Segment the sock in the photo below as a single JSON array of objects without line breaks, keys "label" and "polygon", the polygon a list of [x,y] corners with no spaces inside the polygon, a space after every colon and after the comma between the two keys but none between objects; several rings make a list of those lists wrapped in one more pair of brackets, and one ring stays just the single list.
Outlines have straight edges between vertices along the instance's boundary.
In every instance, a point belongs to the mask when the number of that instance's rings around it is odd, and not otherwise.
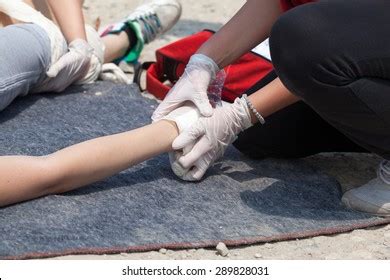
[{"label": "sock", "polygon": [[123,31],[127,34],[129,42],[129,47],[127,53],[129,52],[136,46],[138,38],[137,37],[135,32],[130,26],[126,24],[126,26],[124,30]]}]

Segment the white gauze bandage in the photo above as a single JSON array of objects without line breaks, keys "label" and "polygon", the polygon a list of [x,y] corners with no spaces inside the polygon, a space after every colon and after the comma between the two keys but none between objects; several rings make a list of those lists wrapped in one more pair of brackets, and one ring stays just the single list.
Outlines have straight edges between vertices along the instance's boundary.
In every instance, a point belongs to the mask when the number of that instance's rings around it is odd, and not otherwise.
[{"label": "white gauze bandage", "polygon": [[[179,133],[181,133],[192,126],[201,116],[199,110],[190,102],[186,102],[183,106],[179,107],[163,118],[163,120],[167,120],[174,121],[178,127]],[[180,154],[173,152],[169,153],[169,158],[172,170],[177,177],[182,178],[189,171],[183,168],[177,161],[177,159]],[[186,149],[182,151],[183,155],[191,151],[192,147],[186,147]]]}]

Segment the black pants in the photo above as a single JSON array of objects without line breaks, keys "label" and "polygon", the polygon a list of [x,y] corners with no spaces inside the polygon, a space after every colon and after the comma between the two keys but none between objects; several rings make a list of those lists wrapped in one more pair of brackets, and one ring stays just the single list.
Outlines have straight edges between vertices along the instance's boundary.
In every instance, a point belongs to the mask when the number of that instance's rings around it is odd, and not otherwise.
[{"label": "black pants", "polygon": [[276,73],[287,88],[293,93],[301,97],[303,101],[288,107],[268,118],[268,123],[264,126],[258,125],[241,134],[235,145],[245,153],[256,157],[271,156],[297,157],[328,151],[372,151],[390,160],[390,0],[324,0],[300,6],[282,15],[273,27],[270,38],[271,52]]}]

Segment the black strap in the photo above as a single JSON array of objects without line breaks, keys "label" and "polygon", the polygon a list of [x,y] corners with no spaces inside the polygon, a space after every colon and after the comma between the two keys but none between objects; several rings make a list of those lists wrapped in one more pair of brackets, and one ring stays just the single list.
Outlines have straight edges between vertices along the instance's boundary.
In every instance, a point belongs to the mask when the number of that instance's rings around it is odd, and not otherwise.
[{"label": "black strap", "polygon": [[137,84],[140,90],[141,91],[145,91],[145,89],[142,89],[141,82],[141,78],[143,71],[148,69],[154,62],[150,61],[148,61],[141,64],[140,62],[135,63],[133,67],[134,67],[134,74],[133,83]]}]

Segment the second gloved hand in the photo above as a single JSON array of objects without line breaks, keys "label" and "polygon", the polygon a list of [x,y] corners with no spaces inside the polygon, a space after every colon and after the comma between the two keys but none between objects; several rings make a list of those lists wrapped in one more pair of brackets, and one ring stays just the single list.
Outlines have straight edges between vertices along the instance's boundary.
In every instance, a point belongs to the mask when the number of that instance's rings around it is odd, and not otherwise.
[{"label": "second gloved hand", "polygon": [[227,104],[216,108],[212,117],[205,118],[205,117],[200,118],[195,124],[188,129],[182,132],[175,140],[172,146],[174,150],[192,150],[188,153],[177,157],[177,162],[188,172],[181,178],[190,181],[196,181],[201,179],[209,167],[217,160],[222,157],[228,145],[234,141],[239,133],[252,126],[250,113],[246,101],[242,98],[237,98],[233,104]]},{"label": "second gloved hand", "polygon": [[211,82],[216,78],[219,68],[215,62],[210,58],[201,54],[194,54],[191,58],[185,69],[184,73],[167,95],[162,103],[158,107],[153,114],[152,119],[155,122],[160,120],[179,107],[187,101],[192,102],[198,109],[202,116],[209,117],[214,113],[207,94],[208,88]]},{"label": "second gloved hand", "polygon": [[[52,65],[47,72],[47,76],[51,78],[62,79],[66,79],[67,83],[57,83],[63,85],[62,87],[65,88],[69,85],[83,78],[87,74],[89,67],[91,58],[94,50],[85,40],[80,39],[76,39],[70,43],[68,48],[68,52],[64,55],[56,62]],[[57,91],[61,91],[60,87]]]}]

